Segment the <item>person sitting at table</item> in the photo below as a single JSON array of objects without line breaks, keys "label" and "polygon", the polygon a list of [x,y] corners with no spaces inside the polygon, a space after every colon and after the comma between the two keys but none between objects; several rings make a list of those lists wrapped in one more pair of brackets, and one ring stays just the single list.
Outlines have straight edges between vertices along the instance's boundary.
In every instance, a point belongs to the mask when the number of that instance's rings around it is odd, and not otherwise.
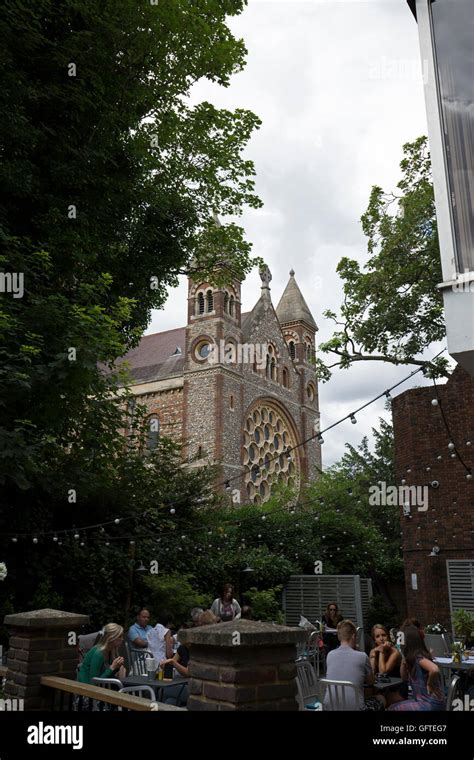
[{"label": "person sitting at table", "polygon": [[321,622],[328,628],[334,629],[334,632],[323,632],[323,639],[326,655],[331,651],[339,646],[339,642],[336,631],[339,622],[343,620],[343,615],[339,612],[338,605],[334,602],[328,604],[325,613],[322,617]]},{"label": "person sitting at table", "polygon": [[402,629],[404,634],[404,643],[401,647],[403,657],[401,665],[401,677],[410,683],[413,693],[413,697],[388,706],[390,711],[442,711],[446,709],[446,705],[441,686],[439,668],[433,661],[433,657],[426,647],[418,628],[412,625]]},{"label": "person sitting at table", "polygon": [[216,598],[212,604],[211,611],[221,622],[228,622],[241,617],[241,609],[239,603],[233,596],[234,590],[232,584],[228,583],[224,585],[224,586],[220,597]]},{"label": "person sitting at table", "polygon": [[123,657],[118,656],[118,651],[123,642],[124,629],[119,625],[114,623],[109,623],[101,630],[99,638],[94,646],[87,652],[79,669],[77,679],[80,683],[91,684],[93,678],[97,677],[104,678],[117,678],[121,679],[126,676]]},{"label": "person sitting at table", "polygon": [[146,649],[148,646],[147,634],[153,627],[149,624],[150,620],[150,612],[146,607],[142,607],[137,614],[136,622],[132,625],[130,627],[128,631],[128,639],[132,647]]},{"label": "person sitting at table", "polygon": [[171,620],[171,616],[167,613],[162,613],[158,620],[157,624],[147,633],[147,644],[148,648],[152,653],[156,661],[160,661],[164,659],[169,659],[173,657],[173,646],[174,642],[171,630],[172,625]]},{"label": "person sitting at table", "polygon": [[[185,645],[180,644],[176,653],[172,658],[165,659],[160,662],[160,667],[165,668],[172,665],[178,674],[175,680],[179,681],[180,678],[189,678],[189,663],[190,655],[189,650]],[[176,689],[171,686],[166,688],[166,703],[180,706],[186,705],[188,697],[188,689],[187,684],[184,688],[178,685]],[[203,611],[196,622],[198,626],[214,624],[218,622],[217,618],[209,611]]]},{"label": "person sitting at table", "polygon": [[425,633],[423,628],[421,624],[417,618],[408,618],[403,621],[400,631],[410,626],[413,626],[418,629],[419,632],[422,639],[426,638],[425,637]]},{"label": "person sitting at table", "polygon": [[369,656],[373,673],[388,674],[398,677],[395,673],[399,668],[401,662],[402,656],[395,646],[391,643],[387,629],[382,624],[375,624],[371,631],[371,636],[375,643],[374,647],[370,652]]},{"label": "person sitting at table", "polygon": [[[364,684],[371,685],[376,681],[367,654],[356,649],[357,628],[351,620],[343,620],[337,624],[337,636],[340,643],[339,647],[329,652],[326,664],[326,679],[348,681],[356,685],[358,692],[357,696],[351,688],[346,696],[345,703],[345,710],[380,711],[385,707],[385,699],[381,694],[364,699]],[[323,710],[331,710],[330,693],[331,685],[328,683],[323,701]]]},{"label": "person sitting at table", "polygon": [[[371,631],[371,637],[375,643],[375,647],[371,649],[369,657],[371,665],[374,675],[379,674],[384,674],[394,678],[400,678],[400,667],[402,659],[402,655],[398,648],[390,641],[390,636],[386,628],[380,624],[375,624]],[[386,704],[389,705],[407,698],[408,696],[408,688],[406,684],[402,684],[386,692]]]}]

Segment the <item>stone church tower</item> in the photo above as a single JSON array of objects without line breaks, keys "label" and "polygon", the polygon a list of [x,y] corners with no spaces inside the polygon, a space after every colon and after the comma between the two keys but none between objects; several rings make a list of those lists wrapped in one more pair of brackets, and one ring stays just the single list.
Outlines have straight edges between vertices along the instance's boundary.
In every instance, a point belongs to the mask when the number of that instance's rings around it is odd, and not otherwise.
[{"label": "stone church tower", "polygon": [[212,287],[209,282],[188,280],[188,317],[186,327],[144,337],[137,348],[126,354],[132,377],[132,389],[139,402],[147,405],[150,419],[162,433],[185,443],[185,456],[196,466],[212,463],[220,464],[220,481],[229,481],[228,489],[234,501],[262,503],[268,499],[273,486],[281,482],[298,488],[304,480],[315,478],[321,466],[320,446],[316,439],[303,443],[314,434],[319,422],[318,385],[314,367],[316,323],[296,282],[294,270],[275,311],[270,292],[271,273],[266,267],[260,274],[262,282],[260,298],[250,312],[241,314],[241,283],[236,279],[223,288]]}]

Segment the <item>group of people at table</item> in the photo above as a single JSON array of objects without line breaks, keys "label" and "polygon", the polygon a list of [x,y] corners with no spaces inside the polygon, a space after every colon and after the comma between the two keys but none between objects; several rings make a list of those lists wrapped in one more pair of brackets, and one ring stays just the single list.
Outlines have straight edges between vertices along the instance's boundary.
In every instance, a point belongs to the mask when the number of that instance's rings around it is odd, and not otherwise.
[{"label": "group of people at table", "polygon": [[[165,678],[180,680],[189,676],[189,651],[185,645],[178,644],[171,617],[165,612],[154,626],[150,625],[150,611],[145,606],[139,610],[135,623],[130,626],[127,633],[127,640],[132,649],[150,652]],[[124,643],[124,628],[116,623],[108,623],[101,631],[93,646],[85,655],[78,671],[78,682],[91,684],[94,678],[115,678],[123,681],[127,676],[124,657],[120,653]],[[225,584],[221,596],[214,600],[210,610],[195,609],[191,610],[191,619],[188,626],[202,626],[239,619],[243,615],[247,617],[251,615],[250,608],[241,608],[237,601],[233,596],[234,591],[231,584]],[[187,688],[179,688],[175,694],[168,688],[165,702],[184,705],[187,700]]]},{"label": "group of people at table", "polygon": [[[352,621],[343,619],[336,603],[330,603],[322,620],[325,629],[323,637],[326,654],[326,678],[330,680],[349,681],[358,688],[346,698],[345,709],[376,711],[386,709],[392,711],[438,711],[447,709],[440,678],[439,668],[424,642],[424,634],[419,622],[414,618],[405,620],[399,629],[388,630],[384,625],[378,624],[372,627],[371,635],[374,644],[368,655],[357,648],[357,629]],[[177,680],[189,677],[189,651],[185,645],[178,645],[169,616],[165,616],[154,626],[150,626],[150,611],[143,607],[138,613],[136,621],[128,630],[127,638],[132,649],[150,651],[166,677],[173,677],[173,668]],[[103,628],[97,641],[85,656],[78,672],[78,681],[90,684],[94,677],[126,679],[125,659],[119,653],[124,641],[124,630],[119,624],[109,623]],[[213,603],[210,610],[195,609],[191,611],[192,619],[190,625],[201,626],[252,616],[249,609],[241,608],[233,595],[233,585],[225,584],[221,595]],[[381,676],[397,679],[396,684],[380,693],[377,689],[377,680]],[[187,688],[180,689],[177,704],[186,704]],[[332,709],[328,687],[323,703],[324,709]],[[174,696],[169,692],[170,702]]]},{"label": "group of people at table", "polygon": [[[348,681],[358,686],[358,694],[352,693],[347,696],[345,709],[375,711],[386,709],[390,711],[442,711],[446,709],[446,702],[439,670],[432,653],[424,644],[424,632],[418,620],[411,618],[404,621],[399,629],[388,630],[383,624],[375,624],[371,631],[373,646],[368,654],[357,649],[357,628],[351,620],[344,620],[335,603],[327,605],[326,613],[321,619],[327,630],[322,634],[326,651],[326,679]],[[384,690],[384,694],[377,693],[377,684],[379,677],[397,679],[396,685]],[[327,689],[323,703],[323,709],[331,709],[330,694]]]}]

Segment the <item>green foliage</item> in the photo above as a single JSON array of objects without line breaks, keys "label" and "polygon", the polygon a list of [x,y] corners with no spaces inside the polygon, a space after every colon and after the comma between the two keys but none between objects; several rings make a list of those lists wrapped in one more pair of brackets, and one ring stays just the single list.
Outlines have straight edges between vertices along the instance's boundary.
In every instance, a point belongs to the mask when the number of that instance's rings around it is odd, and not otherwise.
[{"label": "green foliage", "polygon": [[[319,358],[316,362],[319,378],[329,380],[332,367],[348,368],[357,361],[384,361],[396,364],[421,364],[420,354],[432,343],[443,339],[445,335],[442,297],[437,285],[442,279],[430,160],[427,137],[422,137],[403,146],[404,157],[401,163],[402,178],[398,184],[398,193],[385,193],[378,185],[372,188],[368,208],[361,220],[363,230],[368,239],[368,259],[362,269],[356,260],[345,257],[339,262],[337,270],[343,280],[344,300],[339,316],[329,310],[324,315],[335,322],[338,328],[331,338],[320,345],[320,352],[337,357],[337,363],[327,364]],[[431,376],[448,375],[446,359],[439,357],[430,366]]]},{"label": "green foliage", "polygon": [[367,632],[369,635],[373,626],[377,624],[383,625],[389,629],[392,627],[398,627],[401,622],[396,610],[385,602],[385,600],[380,595],[374,595],[371,600],[366,617]]},{"label": "green foliage", "polygon": [[193,579],[191,575],[167,573],[163,575],[149,575],[143,579],[144,593],[143,604],[149,606],[152,620],[156,619],[163,611],[169,612],[174,623],[178,625],[189,621],[191,608],[198,607],[208,609],[212,603],[211,595],[196,592],[192,584]]},{"label": "green foliage", "polygon": [[275,622],[280,624],[284,624],[284,615],[280,607],[279,598],[283,587],[280,585],[269,589],[259,590],[255,587],[251,587],[245,594],[245,602],[251,606],[253,619],[263,621]]},{"label": "green foliage", "polygon": [[464,609],[460,608],[453,613],[452,618],[453,625],[456,636],[463,636],[466,640],[470,640],[474,638],[474,613]]},{"label": "green foliage", "polygon": [[[2,297],[0,309],[0,409],[0,484],[7,486],[6,501],[21,501],[20,489],[44,489],[46,479],[55,479],[62,451],[81,447],[89,459],[105,464],[116,449],[109,439],[121,418],[114,400],[116,381],[103,373],[138,340],[149,322],[151,309],[161,308],[179,273],[190,270],[216,282],[248,273],[254,263],[242,229],[234,224],[215,225],[214,214],[239,216],[245,206],[257,207],[261,204],[254,192],[254,166],[241,155],[253,131],[260,125],[257,117],[245,109],[219,110],[210,103],[189,104],[190,87],[203,77],[227,87],[232,74],[244,68],[245,45],[232,36],[225,18],[242,12],[245,0],[168,0],[154,4],[130,0],[44,0],[22,4],[8,0],[0,8],[0,30],[3,51],[0,94],[2,117],[0,128],[0,269],[24,274],[24,298]],[[27,502],[38,502],[43,496],[29,491]]]}]

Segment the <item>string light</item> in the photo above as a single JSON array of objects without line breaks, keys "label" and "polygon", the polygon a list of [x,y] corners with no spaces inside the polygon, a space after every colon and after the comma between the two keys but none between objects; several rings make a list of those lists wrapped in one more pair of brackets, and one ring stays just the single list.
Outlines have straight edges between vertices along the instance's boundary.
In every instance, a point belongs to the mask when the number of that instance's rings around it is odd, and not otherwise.
[{"label": "string light", "polygon": [[357,420],[354,414],[351,414],[350,416],[350,420],[352,424],[356,424],[357,422]]}]

